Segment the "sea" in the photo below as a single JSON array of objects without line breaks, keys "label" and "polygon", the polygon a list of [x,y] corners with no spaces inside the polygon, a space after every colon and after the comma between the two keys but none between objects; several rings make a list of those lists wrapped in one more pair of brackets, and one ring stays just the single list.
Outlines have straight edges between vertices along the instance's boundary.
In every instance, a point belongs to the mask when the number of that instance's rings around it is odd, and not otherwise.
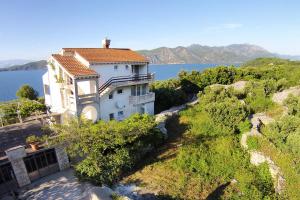
[{"label": "sea", "polygon": [[[0,102],[16,99],[16,91],[24,84],[28,84],[32,87],[39,92],[39,96],[43,96],[42,76],[47,70],[30,70],[28,71],[14,71],[0,72]],[[218,66],[215,64],[166,64],[162,65],[149,65],[149,70],[151,73],[155,73],[155,80],[164,80],[176,77],[179,72],[183,70],[188,71],[196,70],[201,71],[207,68]]]}]

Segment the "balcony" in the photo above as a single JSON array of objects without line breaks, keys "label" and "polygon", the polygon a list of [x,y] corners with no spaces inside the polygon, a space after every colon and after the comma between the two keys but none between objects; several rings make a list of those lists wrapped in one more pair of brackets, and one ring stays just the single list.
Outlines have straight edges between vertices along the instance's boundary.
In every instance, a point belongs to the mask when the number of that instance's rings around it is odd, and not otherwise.
[{"label": "balcony", "polygon": [[155,101],[155,93],[151,92],[149,93],[144,95],[138,96],[129,96],[129,103],[130,105],[134,105],[146,103]]},{"label": "balcony", "polygon": [[113,87],[125,86],[137,84],[137,81],[139,84],[152,82],[154,80],[154,76],[153,72],[152,74],[148,73],[150,74],[142,74],[127,76],[123,76],[113,77],[111,78],[99,88],[99,93],[101,93],[107,88],[112,86]]},{"label": "balcony", "polygon": [[78,103],[80,104],[84,104],[93,102],[97,102],[98,101],[97,98],[97,93],[92,93],[90,94],[78,95]]}]

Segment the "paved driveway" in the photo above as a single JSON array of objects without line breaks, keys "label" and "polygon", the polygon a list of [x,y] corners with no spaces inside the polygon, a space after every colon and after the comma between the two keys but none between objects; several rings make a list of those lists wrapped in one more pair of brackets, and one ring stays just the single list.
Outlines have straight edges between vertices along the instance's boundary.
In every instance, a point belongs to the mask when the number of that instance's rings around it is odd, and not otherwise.
[{"label": "paved driveway", "polygon": [[74,174],[72,169],[67,169],[69,170],[62,171],[49,176],[45,177],[34,182],[23,190],[19,198],[23,200],[79,200],[83,200],[87,194],[87,191],[93,187],[93,186],[87,183],[82,183],[78,181]]}]

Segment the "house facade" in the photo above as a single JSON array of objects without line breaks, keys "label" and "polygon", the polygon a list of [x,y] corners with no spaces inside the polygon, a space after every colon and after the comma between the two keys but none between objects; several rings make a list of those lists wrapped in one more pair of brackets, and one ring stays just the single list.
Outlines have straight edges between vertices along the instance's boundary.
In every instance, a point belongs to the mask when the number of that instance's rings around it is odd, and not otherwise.
[{"label": "house facade", "polygon": [[141,55],[129,49],[124,49],[110,48],[110,40],[104,39],[102,42],[103,48],[63,48],[58,54],[54,54],[50,57],[47,71],[43,76],[45,103],[53,115],[57,116],[57,120],[61,122],[73,116],[82,116],[95,122],[100,119],[107,120],[122,120],[134,113],[143,113],[154,114],[154,108],[155,94],[149,91],[149,85],[154,79],[154,74],[149,73],[148,65],[149,63],[147,59]]}]

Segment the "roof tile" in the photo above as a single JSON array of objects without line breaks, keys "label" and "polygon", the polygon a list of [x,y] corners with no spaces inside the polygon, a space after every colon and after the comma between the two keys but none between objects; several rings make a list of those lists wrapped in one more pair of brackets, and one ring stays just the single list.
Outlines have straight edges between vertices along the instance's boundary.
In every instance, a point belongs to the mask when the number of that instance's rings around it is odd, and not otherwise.
[{"label": "roof tile", "polygon": [[103,48],[63,48],[63,50],[68,52],[69,51],[78,53],[81,56],[89,62],[92,63],[111,63],[130,62],[137,62],[148,63],[148,61],[145,57],[141,55],[136,52],[129,49]]},{"label": "roof tile", "polygon": [[95,71],[85,66],[74,58],[73,56],[63,56],[59,54],[53,54],[52,57],[63,67],[72,75],[77,76],[84,76],[95,75],[99,75]]}]

